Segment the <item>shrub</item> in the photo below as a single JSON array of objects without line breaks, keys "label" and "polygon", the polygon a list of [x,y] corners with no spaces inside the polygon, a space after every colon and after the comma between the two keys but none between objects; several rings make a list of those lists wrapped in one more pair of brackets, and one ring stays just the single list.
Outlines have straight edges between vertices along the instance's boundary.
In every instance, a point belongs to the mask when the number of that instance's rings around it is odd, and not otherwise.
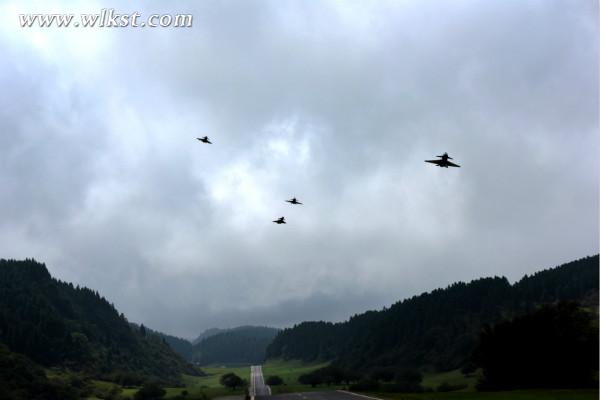
[{"label": "shrub", "polygon": [[317,371],[313,371],[313,372],[307,374],[301,375],[298,379],[299,383],[303,384],[310,385],[313,387],[323,383],[323,380],[319,373],[314,373]]},{"label": "shrub", "polygon": [[153,400],[160,399],[164,397],[167,392],[156,383],[147,383],[142,386],[142,388],[135,393],[134,400]]},{"label": "shrub", "polygon": [[244,384],[244,380],[237,375],[233,373],[229,373],[222,375],[220,379],[220,384],[233,390],[234,390],[238,387],[242,387]]},{"label": "shrub", "polygon": [[274,375],[275,376],[271,376],[267,377],[266,382],[267,385],[274,386],[278,386],[283,384],[284,383],[281,377]]},{"label": "shrub", "polygon": [[396,372],[393,368],[385,367],[379,367],[381,368],[376,368],[371,374],[371,378],[374,380],[384,382],[390,382],[395,379]]},{"label": "shrub", "polygon": [[364,378],[353,384],[349,386],[350,391],[351,390],[360,391],[370,391],[377,390],[379,387],[379,383],[376,381],[372,379],[368,378]]}]

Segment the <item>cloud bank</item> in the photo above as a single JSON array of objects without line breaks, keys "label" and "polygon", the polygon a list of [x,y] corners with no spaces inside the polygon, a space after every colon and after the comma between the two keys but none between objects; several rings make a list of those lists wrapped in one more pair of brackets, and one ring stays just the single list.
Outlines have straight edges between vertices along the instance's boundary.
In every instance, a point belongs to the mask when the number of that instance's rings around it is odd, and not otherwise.
[{"label": "cloud bank", "polygon": [[[36,3],[0,5],[0,84],[0,257],[8,258],[34,257],[46,263],[54,276],[97,289],[131,320],[190,339],[206,328],[252,324],[286,326],[308,319],[340,320],[455,281],[499,274],[516,280],[523,274],[598,252],[598,5],[592,2],[313,2],[242,1],[148,2],[139,9],[111,4],[122,12],[192,13],[195,21],[192,29],[97,29],[19,28],[17,14],[24,12],[99,12],[106,4]],[[422,161],[447,150],[463,168],[444,171]],[[296,195],[305,205],[293,207],[282,200]],[[214,141],[212,147],[194,140],[206,134]],[[284,215],[289,224],[278,227],[270,221]]]}]

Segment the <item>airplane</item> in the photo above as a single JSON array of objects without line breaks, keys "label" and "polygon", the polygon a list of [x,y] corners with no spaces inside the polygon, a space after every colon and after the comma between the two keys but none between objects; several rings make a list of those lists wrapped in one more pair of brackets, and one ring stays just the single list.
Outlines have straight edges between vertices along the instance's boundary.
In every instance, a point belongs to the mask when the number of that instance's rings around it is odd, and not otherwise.
[{"label": "airplane", "polygon": [[447,161],[452,159],[453,158],[448,155],[448,153],[444,153],[444,154],[440,156],[435,156],[441,158],[438,160],[425,160],[425,162],[435,164],[440,167],[448,168],[449,166],[454,167],[460,167],[460,165],[455,164],[449,161]]},{"label": "airplane", "polygon": [[297,204],[301,205],[304,203],[299,202],[295,197],[290,200],[284,200],[287,202],[293,204]]},{"label": "airplane", "polygon": [[198,140],[204,143],[212,144],[212,143],[207,136],[202,137],[204,138],[195,138]]},{"label": "airplane", "polygon": [[273,222],[277,224],[286,224],[285,219],[284,221],[284,217],[280,217],[279,219],[272,221]]}]

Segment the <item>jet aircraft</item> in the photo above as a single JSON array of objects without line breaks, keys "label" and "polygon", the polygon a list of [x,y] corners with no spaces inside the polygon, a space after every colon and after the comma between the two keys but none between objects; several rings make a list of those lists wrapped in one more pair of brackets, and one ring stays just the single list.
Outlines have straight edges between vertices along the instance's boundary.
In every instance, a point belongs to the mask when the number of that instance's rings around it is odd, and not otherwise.
[{"label": "jet aircraft", "polygon": [[301,205],[304,203],[299,202],[295,197],[289,200],[284,200],[287,202],[293,204],[297,204]]},{"label": "jet aircraft", "polygon": [[286,224],[285,219],[284,221],[284,217],[280,217],[279,219],[272,221],[273,222],[277,224]]},{"label": "jet aircraft", "polygon": [[461,166],[449,161],[453,158],[448,155],[448,153],[444,153],[444,154],[440,156],[435,156],[441,158],[437,160],[425,160],[425,163],[426,162],[438,165],[437,166],[446,168],[451,167],[459,167]]},{"label": "jet aircraft", "polygon": [[204,143],[212,144],[212,143],[207,136],[202,137],[204,138],[195,138],[198,140]]}]

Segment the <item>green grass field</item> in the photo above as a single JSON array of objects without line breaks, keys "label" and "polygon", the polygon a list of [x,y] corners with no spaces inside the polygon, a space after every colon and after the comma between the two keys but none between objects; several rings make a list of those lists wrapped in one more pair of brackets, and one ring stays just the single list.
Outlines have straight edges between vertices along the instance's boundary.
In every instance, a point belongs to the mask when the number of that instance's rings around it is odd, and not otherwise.
[{"label": "green grass field", "polygon": [[471,375],[468,377],[464,376],[458,369],[456,370],[440,373],[425,373],[423,377],[422,387],[429,388],[435,390],[441,383],[447,383],[453,385],[467,385],[467,388],[461,391],[475,391],[475,387],[478,378],[476,374]]},{"label": "green grass field", "polygon": [[[467,388],[453,392],[429,392],[414,394],[368,392],[363,394],[387,400],[598,400],[598,390],[525,390],[502,392],[475,392],[475,386],[477,379],[476,375],[466,377],[457,370],[443,373],[424,373],[423,387],[434,389],[444,382],[453,385],[466,384]],[[223,374],[232,372],[249,381],[250,367],[202,367],[207,376],[201,377],[183,375],[184,388],[165,388],[167,393],[165,399],[172,398],[181,394],[184,389],[188,392],[187,399],[196,400],[243,394],[243,388],[233,391],[220,386],[219,379]],[[263,364],[263,374],[265,378],[272,375],[276,375],[284,379],[285,385],[272,387],[273,394],[295,392],[336,390],[344,387],[327,386],[323,385],[313,388],[307,385],[298,384],[298,377],[319,368],[325,367],[328,363],[304,363],[296,360],[292,361],[273,360]],[[95,387],[99,393],[106,393],[116,386],[112,383],[100,381],[93,381]],[[124,388],[121,392],[121,397],[133,399],[138,388]],[[100,398],[93,395],[90,400]]]},{"label": "green grass field", "polygon": [[399,393],[383,393],[373,392],[367,394],[371,396],[387,400],[593,400],[598,400],[598,390],[524,390],[497,392],[478,392],[474,389],[478,379],[478,374],[473,374],[465,377],[459,370],[454,370],[441,373],[425,373],[423,379],[422,386],[426,388],[435,390],[439,385],[445,382],[451,385],[467,385],[466,389],[450,392],[429,392],[416,394],[410,393],[403,394]]},{"label": "green grass field", "polygon": [[[232,391],[220,385],[219,379],[223,374],[233,372],[244,379],[249,380],[250,376],[250,366],[243,367],[201,367],[208,376],[202,377],[184,376],[185,390],[189,392],[188,399],[201,398],[202,393],[211,398],[236,394],[243,394],[243,390]],[[295,360],[291,361],[273,360],[263,364],[263,375],[265,378],[272,375],[280,376],[284,381],[286,385],[276,387],[272,387],[273,394],[316,390],[324,390],[323,387],[312,388],[307,385],[302,385],[298,383],[298,377],[314,370],[328,365],[328,363],[305,363]],[[180,394],[183,388],[167,388],[167,398]],[[336,389],[332,387],[329,389]]]},{"label": "green grass field", "polygon": [[326,367],[329,363],[304,363],[298,360],[291,360],[287,361],[279,360],[269,360],[262,368],[265,379],[269,376],[277,375],[283,379],[285,385],[271,387],[272,394],[296,392],[322,390],[334,390],[341,387],[334,387],[320,386],[313,388],[309,385],[301,385],[298,381],[299,376],[320,368]]},{"label": "green grass field", "polygon": [[[243,389],[230,390],[222,386],[219,382],[220,377],[227,373],[233,373],[248,381],[250,377],[250,366],[243,367],[202,367],[202,370],[208,375],[203,377],[199,377],[184,375],[183,379],[186,389],[189,393],[189,398],[201,398],[203,393],[210,398],[244,393]],[[184,389],[178,388],[169,388],[167,391],[167,398],[179,394]]]},{"label": "green grass field", "polygon": [[[179,387],[165,388],[166,392],[165,400],[180,395],[184,390],[188,392],[186,398],[192,400],[208,398],[213,398],[232,395],[243,395],[244,391],[243,389],[230,390],[220,385],[219,380],[223,374],[232,372],[238,375],[244,379],[249,380],[250,370],[250,366],[246,367],[237,367],[233,368],[223,367],[203,367],[202,369],[207,375],[202,377],[183,375],[183,380],[185,387]],[[109,382],[94,380],[93,383],[95,392],[102,393],[108,393],[109,390],[117,385]],[[122,388],[120,394],[122,397],[132,399],[139,388]],[[94,400],[98,398],[97,396],[92,396],[87,399]]]},{"label": "green grass field", "polygon": [[219,380],[221,376],[227,373],[234,373],[244,379],[249,380],[250,374],[250,366],[245,366],[241,367],[204,367],[200,368],[208,375],[203,377],[193,377],[187,376],[184,380],[186,386],[189,384],[196,386],[221,387]]},{"label": "green grass field", "polygon": [[598,400],[598,390],[520,390],[518,391],[492,392],[457,391],[457,392],[438,393],[434,392],[430,393],[411,394],[389,393],[368,393],[372,396],[387,400]]}]

